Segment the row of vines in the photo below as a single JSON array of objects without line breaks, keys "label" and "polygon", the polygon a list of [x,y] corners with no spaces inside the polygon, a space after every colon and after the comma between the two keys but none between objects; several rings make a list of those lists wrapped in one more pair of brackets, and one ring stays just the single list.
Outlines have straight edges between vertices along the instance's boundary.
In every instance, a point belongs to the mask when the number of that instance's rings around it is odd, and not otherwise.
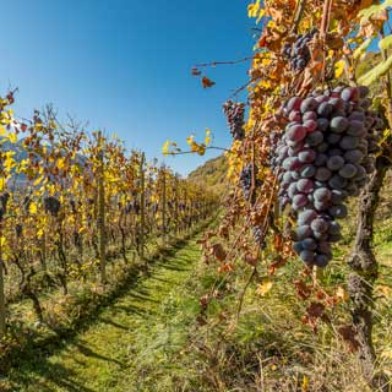
[{"label": "row of vines", "polygon": [[[265,273],[272,279],[278,270],[297,258],[303,261],[304,268],[295,283],[299,298],[307,303],[307,310],[303,320],[316,332],[319,322],[330,322],[334,306],[340,302],[338,295],[323,288],[319,279],[323,269],[334,260],[334,250],[341,242],[341,220],[347,217],[352,206],[357,206],[357,230],[351,254],[346,258],[351,271],[347,277],[347,288],[351,303],[352,324],[336,325],[340,335],[358,355],[365,378],[372,387],[388,390],[389,380],[375,372],[376,354],[372,338],[372,307],[374,303],[373,287],[378,275],[378,264],[372,248],[374,217],[379,201],[379,193],[392,162],[391,128],[392,124],[392,88],[390,70],[392,63],[390,14],[391,1],[349,0],[256,0],[248,6],[249,17],[256,19],[257,38],[249,72],[247,103],[228,101],[223,106],[234,142],[226,155],[229,165],[229,177],[235,186],[227,200],[227,212],[217,232],[209,234],[203,239],[207,257],[219,260],[225,273],[234,274],[239,260],[245,260],[250,270],[250,281]],[[201,72],[204,65],[193,67],[192,74],[201,78],[204,89],[216,84]],[[371,69],[359,73],[361,62],[371,53],[374,58]],[[192,140],[192,151],[202,153],[209,145]]]},{"label": "row of vines", "polygon": [[14,93],[0,100],[0,171],[0,336],[6,336],[13,305],[22,302],[31,301],[38,324],[47,323],[50,316],[41,302],[49,293],[57,292],[60,300],[66,299],[76,286],[88,287],[92,290],[104,289],[111,277],[112,265],[121,261],[126,265],[132,264],[135,255],[139,254],[143,258],[152,244],[166,242],[169,238],[188,231],[198,222],[207,218],[215,207],[213,195],[175,174],[165,166],[158,166],[156,160],[148,164],[143,153],[137,151],[127,152],[122,142],[99,131],[88,134],[81,125],[71,120],[65,125],[60,124],[51,106],[40,112],[36,111],[31,121],[17,119],[10,107],[14,101]]}]

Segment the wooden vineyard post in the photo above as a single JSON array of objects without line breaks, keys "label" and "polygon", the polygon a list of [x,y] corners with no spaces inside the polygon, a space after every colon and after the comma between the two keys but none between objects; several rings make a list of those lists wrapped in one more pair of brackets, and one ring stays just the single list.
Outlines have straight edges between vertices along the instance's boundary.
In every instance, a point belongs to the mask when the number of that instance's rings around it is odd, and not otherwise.
[{"label": "wooden vineyard post", "polygon": [[4,337],[6,332],[6,318],[5,297],[4,273],[4,272],[2,244],[2,224],[0,221],[0,339]]},{"label": "wooden vineyard post", "polygon": [[105,221],[105,198],[104,175],[104,155],[102,143],[102,137],[100,132],[99,134],[99,144],[98,142],[99,150],[99,161],[98,184],[98,218],[97,222],[98,224],[99,246],[100,268],[100,275],[101,283],[105,284],[107,280],[106,273],[106,244]]},{"label": "wooden vineyard post", "polygon": [[179,191],[178,187],[179,185],[178,177],[176,175],[174,178],[174,204],[175,202],[174,209],[174,216],[175,226],[174,230],[176,234],[179,232],[179,207]]},{"label": "wooden vineyard post", "polygon": [[163,174],[162,181],[162,194],[163,192],[162,199],[162,220],[163,240],[165,244],[166,242],[166,233],[167,229],[166,224],[167,224],[166,219],[166,196],[167,198],[166,191],[166,179],[165,168],[163,165],[162,172],[162,176]]},{"label": "wooden vineyard post", "polygon": [[140,231],[139,235],[140,241],[139,240],[140,248],[139,253],[141,258],[143,259],[144,257],[144,249],[145,243],[144,245],[145,223],[145,175],[144,168],[145,158],[145,154],[143,153],[141,154],[140,169],[140,183],[141,187],[140,196]]}]

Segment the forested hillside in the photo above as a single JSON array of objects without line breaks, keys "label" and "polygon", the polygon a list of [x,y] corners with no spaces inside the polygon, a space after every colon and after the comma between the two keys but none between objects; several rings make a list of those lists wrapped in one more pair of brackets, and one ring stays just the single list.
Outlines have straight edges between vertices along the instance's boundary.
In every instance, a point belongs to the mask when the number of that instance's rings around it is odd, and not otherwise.
[{"label": "forested hillside", "polygon": [[208,187],[213,188],[217,192],[221,191],[228,185],[227,174],[228,166],[227,162],[226,157],[222,155],[216,158],[209,160],[190,173],[188,177],[190,180]]}]

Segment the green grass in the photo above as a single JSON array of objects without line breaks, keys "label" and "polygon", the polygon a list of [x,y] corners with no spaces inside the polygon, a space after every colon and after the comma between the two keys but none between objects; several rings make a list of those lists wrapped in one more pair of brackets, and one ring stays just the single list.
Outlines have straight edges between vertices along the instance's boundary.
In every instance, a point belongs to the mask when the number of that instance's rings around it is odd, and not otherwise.
[{"label": "green grass", "polygon": [[172,386],[169,375],[181,370],[169,359],[186,346],[187,340],[187,325],[192,324],[199,309],[198,301],[191,289],[192,274],[200,258],[199,246],[192,240],[171,257],[166,258],[153,265],[146,276],[100,313],[88,329],[59,344],[47,352],[43,349],[31,353],[14,368],[10,372],[3,388],[8,384],[10,391],[141,391],[165,390],[170,391]]}]

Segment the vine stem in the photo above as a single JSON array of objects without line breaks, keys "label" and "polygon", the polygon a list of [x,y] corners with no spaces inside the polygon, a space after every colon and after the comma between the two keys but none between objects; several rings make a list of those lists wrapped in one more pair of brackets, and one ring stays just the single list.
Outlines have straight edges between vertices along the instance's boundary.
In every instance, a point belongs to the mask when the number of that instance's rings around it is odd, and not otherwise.
[{"label": "vine stem", "polygon": [[331,16],[333,0],[325,0],[323,9],[323,13],[320,32],[320,36],[322,48],[322,79],[323,83],[325,82],[326,68],[326,39],[329,28]]},{"label": "vine stem", "polygon": [[307,1],[305,0],[299,0],[294,19],[294,21],[292,29],[292,33],[297,33],[298,28],[304,12],[306,5]]}]

